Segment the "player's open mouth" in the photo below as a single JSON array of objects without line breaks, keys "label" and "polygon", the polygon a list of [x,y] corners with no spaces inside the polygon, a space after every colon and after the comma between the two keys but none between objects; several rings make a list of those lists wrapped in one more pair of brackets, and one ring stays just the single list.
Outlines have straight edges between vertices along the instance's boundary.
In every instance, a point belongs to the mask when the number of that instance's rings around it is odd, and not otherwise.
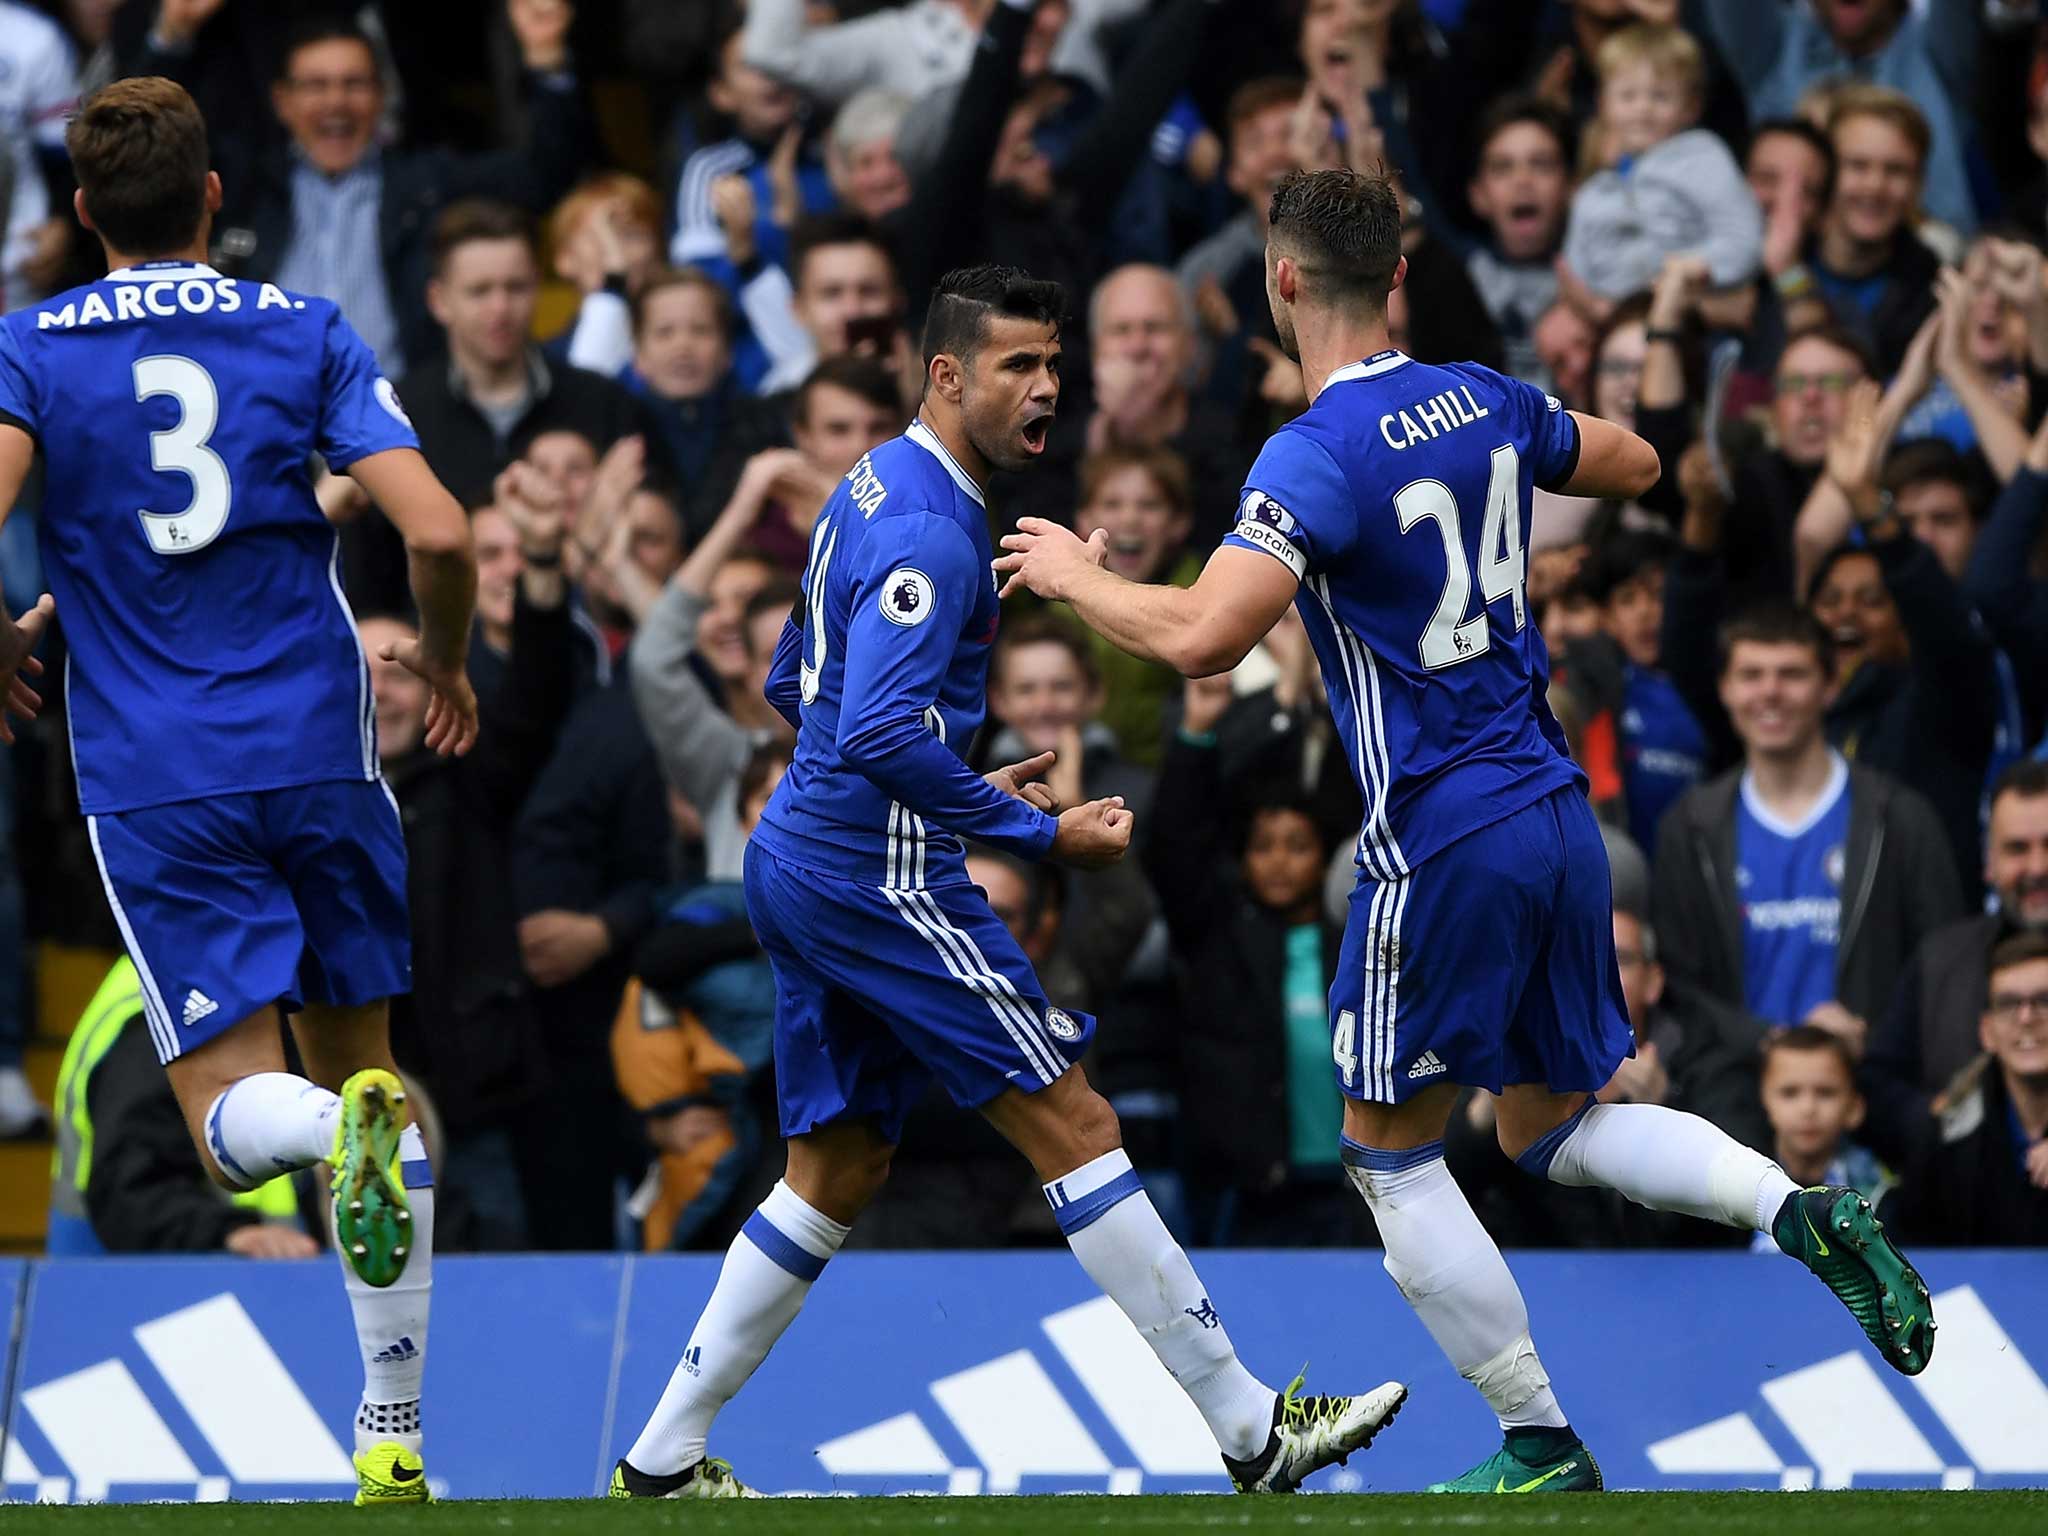
[{"label": "player's open mouth", "polygon": [[1043,452],[1053,417],[1048,414],[1031,419],[1022,425],[1020,432],[1027,450],[1034,455]]}]

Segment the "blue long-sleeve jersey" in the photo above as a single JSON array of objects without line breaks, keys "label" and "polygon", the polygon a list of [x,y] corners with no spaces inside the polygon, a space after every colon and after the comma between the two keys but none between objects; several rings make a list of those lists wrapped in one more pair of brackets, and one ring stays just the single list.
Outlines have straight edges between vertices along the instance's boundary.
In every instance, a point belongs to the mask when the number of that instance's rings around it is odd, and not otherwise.
[{"label": "blue long-sleeve jersey", "polygon": [[972,839],[1033,860],[1044,856],[1054,839],[1055,819],[986,783],[960,756],[985,718],[987,663],[998,625],[998,602],[982,493],[927,426],[915,421],[904,434],[864,456],[829,498],[814,528],[798,612],[783,633],[765,689],[770,702],[799,727],[795,757],[753,836],[763,847],[790,863],[872,886],[917,889],[966,882],[963,839]]}]

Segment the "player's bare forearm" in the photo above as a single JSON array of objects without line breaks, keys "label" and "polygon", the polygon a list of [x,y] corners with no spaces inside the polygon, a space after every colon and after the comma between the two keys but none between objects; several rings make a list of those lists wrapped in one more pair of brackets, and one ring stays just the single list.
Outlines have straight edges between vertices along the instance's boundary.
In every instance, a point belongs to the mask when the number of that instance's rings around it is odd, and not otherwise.
[{"label": "player's bare forearm", "polygon": [[397,448],[370,455],[349,466],[348,472],[371,496],[401,534],[408,552],[412,587],[421,618],[421,650],[441,662],[459,664],[466,656],[476,588],[476,571],[467,516],[415,449]]},{"label": "player's bare forearm", "polygon": [[1575,411],[1571,413],[1580,433],[1579,459],[1568,482],[1555,488],[1567,494],[1617,500],[1631,500],[1644,494],[1656,484],[1662,470],[1656,450],[1641,437],[1611,422]]},{"label": "player's bare forearm", "polygon": [[1133,583],[1099,565],[1099,545],[1080,541],[1069,530],[1037,518],[1025,518],[1002,542],[1006,553],[994,563],[999,573],[1049,599],[1067,602],[1089,626],[1126,652],[1196,678],[1233,669],[1292,604],[1299,580],[1290,568],[1267,554],[1241,547],[1219,547],[1191,588]]},{"label": "player's bare forearm", "polygon": [[1065,599],[1084,623],[1122,650],[1141,659],[1181,669],[1199,620],[1191,590],[1172,586],[1151,586],[1134,583],[1104,568],[1091,566],[1073,573]]}]

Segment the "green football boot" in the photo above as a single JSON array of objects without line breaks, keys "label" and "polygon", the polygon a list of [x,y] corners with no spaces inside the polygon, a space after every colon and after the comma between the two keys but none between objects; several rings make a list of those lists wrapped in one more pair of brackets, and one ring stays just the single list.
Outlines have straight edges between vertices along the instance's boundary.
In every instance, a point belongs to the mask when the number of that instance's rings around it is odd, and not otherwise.
[{"label": "green football boot", "polygon": [[1515,1494],[1604,1491],[1604,1482],[1597,1463],[1582,1441],[1569,1432],[1510,1430],[1500,1451],[1458,1478],[1429,1486],[1429,1493]]},{"label": "green football boot", "polygon": [[606,1496],[611,1499],[725,1499],[760,1498],[764,1495],[740,1482],[728,1462],[718,1458],[703,1458],[675,1475],[654,1475],[641,1473],[623,1459],[617,1462]]},{"label": "green football boot", "polygon": [[336,1240],[351,1266],[366,1285],[383,1289],[402,1275],[409,1254],[411,1214],[400,1171],[399,1141],[407,1122],[404,1090],[393,1074],[374,1068],[356,1072],[343,1083],[333,1151],[331,1189]]},{"label": "green football boot", "polygon": [[1887,1235],[1867,1199],[1850,1187],[1821,1186],[1802,1190],[1786,1198],[1772,1226],[1772,1236],[1782,1250],[1805,1264],[1846,1306],[1887,1363],[1908,1376],[1920,1374],[1931,1360],[1937,1328],[1927,1286]]}]

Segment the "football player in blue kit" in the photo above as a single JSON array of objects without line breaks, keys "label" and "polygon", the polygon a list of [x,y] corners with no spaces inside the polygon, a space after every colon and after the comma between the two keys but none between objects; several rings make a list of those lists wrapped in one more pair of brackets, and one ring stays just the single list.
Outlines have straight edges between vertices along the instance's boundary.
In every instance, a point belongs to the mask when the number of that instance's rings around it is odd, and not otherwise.
[{"label": "football player in blue kit", "polygon": [[[405,849],[396,805],[379,772],[369,672],[337,574],[338,540],[316,503],[307,467],[316,453],[361,484],[392,519],[409,547],[422,636],[384,652],[431,685],[426,742],[443,753],[468,750],[477,716],[464,668],[476,577],[465,515],[428,468],[390,384],[333,302],[224,277],[203,263],[221,194],[198,108],[174,82],[140,77],[95,92],[67,129],[79,218],[104,244],[109,275],[0,320],[0,518],[11,508],[38,454],[45,472],[37,533],[51,591],[20,624],[0,618],[0,669],[15,714],[35,712],[24,660],[54,615],[69,646],[64,688],[81,804],[109,904],[142,984],[148,1028],[205,1164],[224,1187],[247,1191],[286,1171],[332,1162],[335,1228],[366,1377],[356,1421],[357,1503],[425,1501],[419,1405],[431,1283],[433,1180],[390,1056],[386,999],[411,988]],[[288,1012],[306,1076],[286,1072],[279,1012]]]},{"label": "football player in blue kit", "polygon": [[963,839],[1087,869],[1121,858],[1131,838],[1132,815],[1115,799],[1062,808],[1032,779],[1052,763],[1051,753],[981,777],[961,757],[983,720],[998,607],[984,497],[992,470],[1024,470],[1043,450],[1058,397],[1062,290],[1010,267],[973,267],[946,276],[925,321],[925,398],[907,432],[864,456],[829,498],[812,532],[802,597],[773,659],[766,695],[799,729],[794,760],[751,837],[744,874],[748,911],[776,978],[775,1067],[787,1173],[743,1227],[653,1415],[613,1472],[611,1497],[741,1498],[750,1492],[705,1447],[713,1417],[758,1368],[883,1180],[908,1112],[934,1076],[960,1105],[976,1107],[1035,1167],[1058,1223],[1086,1273],[1119,1305],[1202,1414],[1240,1491],[1283,1491],[1369,1442],[1406,1396],[1397,1383],[1354,1398],[1273,1391],[1240,1364],[1213,1301],[1153,1207],[1121,1145],[1117,1117],[1077,1067],[1095,1021],[1047,1000],[1027,959],[965,872]]},{"label": "football player in blue kit", "polygon": [[1701,1119],[1657,1105],[1599,1104],[1594,1097],[1634,1048],[1612,947],[1610,874],[1580,773],[1547,706],[1548,659],[1526,600],[1524,574],[1532,486],[1586,496],[1633,498],[1657,480],[1656,454],[1633,434],[1480,366],[1426,366],[1391,348],[1385,298],[1405,277],[1398,195],[1386,178],[1323,170],[1292,175],[1273,194],[1266,267],[1269,301],[1283,348],[1299,362],[1310,407],[1269,441],[1249,474],[1236,527],[1190,589],[1131,585],[1102,567],[1098,552],[1055,525],[1025,518],[996,567],[1043,596],[1063,600],[1120,648],[1200,677],[1233,668],[1292,603],[1308,627],[1365,807],[1345,937],[1329,1000],[1334,1071],[1345,1098],[1341,1158],[1379,1226],[1388,1270],[1445,1352],[1499,1416],[1503,1448],[1440,1491],[1598,1490],[1599,1469],[1563,1415],[1530,1338],[1527,1310],[1503,1259],[1446,1170],[1441,1137],[1461,1086],[1494,1094],[1499,1143],[1528,1172],[1567,1185],[1612,1187],[1642,1205],[1769,1233],[1840,1296],[1887,1361],[1910,1375],[1927,1365],[1935,1331],[1926,1289],[1853,1189],[1798,1190],[1780,1168]]}]

